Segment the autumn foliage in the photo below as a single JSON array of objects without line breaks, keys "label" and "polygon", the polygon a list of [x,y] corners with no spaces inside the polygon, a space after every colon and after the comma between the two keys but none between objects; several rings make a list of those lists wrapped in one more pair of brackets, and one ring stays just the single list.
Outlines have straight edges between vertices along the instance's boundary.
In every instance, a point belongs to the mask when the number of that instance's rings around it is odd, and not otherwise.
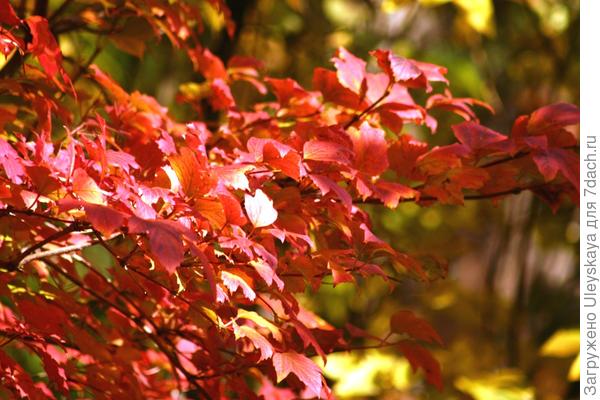
[{"label": "autumn foliage", "polygon": [[[415,371],[422,370],[427,381],[442,390],[441,368],[428,349],[444,342],[429,324],[410,311],[400,310],[390,318],[390,335],[377,339],[356,326],[334,327],[301,305],[296,295],[319,288],[324,282],[361,284],[364,279],[384,279],[392,287],[400,279],[432,280],[444,275],[446,267],[434,254],[417,256],[382,241],[372,232],[368,214],[360,206],[367,203],[393,208],[410,201],[426,207],[435,203],[459,205],[472,198],[499,201],[506,196],[530,190],[556,209],[564,201],[578,202],[579,178],[577,138],[566,128],[578,124],[579,110],[570,104],[548,105],[516,120],[508,136],[480,125],[475,111],[491,112],[489,105],[473,99],[452,97],[444,67],[406,59],[387,50],[374,50],[368,63],[341,47],[332,58],[333,68],[316,68],[311,89],[292,80],[262,76],[260,61],[235,55],[225,63],[201,45],[202,13],[193,3],[152,0],[70,2],[50,15],[18,16],[8,0],[0,0],[0,51],[9,59],[0,74],[0,397],[41,399],[70,397],[124,399],[172,398],[178,393],[191,398],[327,398],[332,395],[315,361],[333,352],[381,346],[405,355]],[[63,59],[58,43],[61,32],[84,28],[99,36],[114,32],[124,18],[138,18],[187,54],[200,78],[198,90],[183,92],[177,97],[196,111],[196,120],[178,122],[153,98],[139,92],[129,93],[92,62],[74,65]],[[453,113],[465,120],[451,127],[457,142],[435,148],[405,132],[405,125],[421,125],[435,135],[439,112]],[[262,100],[246,107],[239,107],[231,88],[237,84],[252,85]],[[34,375],[20,362],[22,353],[38,359],[41,370]],[[209,4],[224,15],[230,35],[235,29],[222,2],[213,0]],[[140,51],[134,42],[120,41],[120,46],[134,54]]]}]

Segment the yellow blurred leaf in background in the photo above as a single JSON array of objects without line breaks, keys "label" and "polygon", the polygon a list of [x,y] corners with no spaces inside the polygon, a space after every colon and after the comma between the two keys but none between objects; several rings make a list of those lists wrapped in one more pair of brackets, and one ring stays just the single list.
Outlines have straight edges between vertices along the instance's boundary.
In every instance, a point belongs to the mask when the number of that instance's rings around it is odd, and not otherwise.
[{"label": "yellow blurred leaf in background", "polygon": [[579,353],[580,345],[580,333],[579,329],[563,329],[555,332],[542,346],[540,350],[540,355],[551,357],[568,357],[573,356]]},{"label": "yellow blurred leaf in background", "polygon": [[334,393],[340,397],[377,396],[386,389],[404,390],[410,388],[410,365],[405,359],[374,350],[366,352],[364,356],[360,357],[355,354],[342,353],[329,355],[326,367],[320,364],[326,377],[337,381],[333,386]]},{"label": "yellow blurred leaf in background", "polygon": [[420,4],[430,7],[436,6],[450,2],[454,3],[457,7],[461,9],[467,23],[472,29],[481,34],[492,36],[495,34],[495,27],[493,18],[494,14],[493,4],[492,0],[419,0]]},{"label": "yellow blurred leaf in background", "polygon": [[580,355],[579,353],[571,365],[568,375],[568,380],[572,382],[575,382],[580,380]]},{"label": "yellow blurred leaf in background", "polygon": [[460,377],[455,382],[456,388],[470,395],[476,400],[534,400],[534,390],[532,387],[524,386],[525,377],[520,371],[507,369],[492,373],[476,378]]}]

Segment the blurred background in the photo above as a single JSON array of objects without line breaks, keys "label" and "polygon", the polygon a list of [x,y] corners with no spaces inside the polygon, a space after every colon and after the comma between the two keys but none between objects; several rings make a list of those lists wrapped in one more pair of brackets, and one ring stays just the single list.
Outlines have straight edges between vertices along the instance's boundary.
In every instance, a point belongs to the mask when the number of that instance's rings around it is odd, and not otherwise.
[{"label": "blurred background", "polygon": [[[398,309],[410,309],[429,320],[445,340],[445,347],[433,350],[442,364],[446,390],[441,394],[424,384],[422,377],[411,375],[409,364],[395,353],[371,350],[355,355],[338,354],[330,357],[325,372],[339,398],[376,399],[474,399],[479,400],[578,399],[579,302],[578,297],[578,210],[573,204],[553,212],[528,192],[494,205],[490,201],[469,202],[463,207],[433,206],[425,209],[408,203],[393,211],[380,207],[368,208],[377,234],[397,248],[448,259],[449,278],[432,283],[404,282],[392,291],[379,278],[364,282],[359,292],[350,283],[333,288],[325,284],[318,293],[307,294],[304,301],[337,327],[349,322],[380,336],[387,335],[389,316]],[[223,20],[206,6],[207,24],[203,40],[214,53],[227,60],[234,54],[252,56],[264,62],[265,75],[291,77],[310,89],[313,68],[328,65],[336,47],[341,46],[368,60],[368,51],[379,47],[392,48],[398,55],[448,66],[452,94],[483,99],[496,109],[495,116],[485,111],[480,114],[481,123],[507,134],[515,117],[556,101],[579,103],[579,1],[545,0],[227,0],[238,29],[231,39],[222,30]],[[172,49],[166,41],[143,45],[153,34],[142,24],[131,24],[132,36],[138,39],[137,55],[120,51],[122,36],[107,43],[95,61],[128,89],[154,95],[176,115],[183,119],[194,112],[177,102],[178,93],[189,91],[202,79],[194,74],[184,54]],[[83,57],[94,48],[82,34],[60,39],[66,56]],[[443,128],[434,136],[415,129],[412,133],[437,145],[453,141],[448,125],[459,120],[439,121]],[[234,88],[241,105],[250,104],[256,93],[247,87]]]}]

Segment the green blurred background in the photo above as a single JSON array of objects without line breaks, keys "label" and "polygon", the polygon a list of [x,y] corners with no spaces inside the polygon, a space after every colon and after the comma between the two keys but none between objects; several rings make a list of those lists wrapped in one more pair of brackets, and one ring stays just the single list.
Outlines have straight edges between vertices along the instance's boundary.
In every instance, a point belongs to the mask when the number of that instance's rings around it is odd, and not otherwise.
[{"label": "green blurred background", "polygon": [[[578,256],[578,209],[574,206],[561,208],[556,214],[527,192],[494,206],[491,202],[471,202],[462,207],[435,206],[423,209],[408,203],[393,211],[379,207],[368,208],[378,235],[396,247],[449,260],[449,278],[432,283],[404,282],[391,292],[380,278],[364,282],[359,291],[347,283],[334,288],[327,284],[317,293],[306,295],[305,302],[338,327],[349,322],[384,337],[387,332],[389,315],[399,309],[412,309],[428,319],[445,339],[445,347],[433,350],[443,366],[446,390],[439,394],[410,373],[407,362],[394,353],[373,350],[351,356],[343,354],[332,356],[325,371],[340,398],[522,400],[535,398],[548,400],[578,398],[578,375],[575,360],[579,349]],[[343,46],[367,60],[368,51],[379,47],[391,48],[400,55],[447,66],[453,95],[479,98],[493,105],[497,114],[480,113],[481,122],[507,134],[515,117],[556,101],[579,103],[579,1],[548,0],[228,0],[238,30],[232,39],[222,32],[223,20],[207,6],[204,39],[213,52],[226,60],[234,54],[252,56],[263,61],[266,75],[292,77],[309,88],[314,67],[327,66],[336,47]],[[153,33],[143,24],[129,24],[136,51],[142,58],[118,50],[133,43],[119,43],[126,35],[105,42],[96,62],[126,88],[154,95],[179,118],[192,117],[194,112],[176,101],[178,92],[192,89],[202,78],[195,75],[184,54],[171,48],[167,41],[144,43]],[[94,50],[93,36],[79,33],[61,37],[61,46],[67,57],[86,57]],[[448,116],[435,136],[415,129],[412,133],[436,145],[453,141],[448,124],[459,121]],[[256,100],[257,93],[248,86],[233,87],[242,107]]]}]

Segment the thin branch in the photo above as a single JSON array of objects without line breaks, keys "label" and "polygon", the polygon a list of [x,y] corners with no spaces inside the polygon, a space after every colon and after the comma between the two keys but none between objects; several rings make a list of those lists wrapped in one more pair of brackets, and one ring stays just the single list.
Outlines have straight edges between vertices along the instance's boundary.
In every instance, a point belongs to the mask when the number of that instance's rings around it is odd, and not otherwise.
[{"label": "thin branch", "polygon": [[54,233],[39,242],[36,243],[21,253],[13,262],[17,264],[21,264],[21,261],[27,258],[31,254],[37,250],[54,241],[58,239],[68,235],[76,231],[80,230],[80,224],[74,223],[65,228]]},{"label": "thin branch", "polygon": [[69,348],[79,350],[79,348],[73,344],[67,343],[67,342],[53,337],[47,336],[34,335],[29,333],[14,331],[6,329],[0,329],[0,337],[5,337],[10,340],[4,343],[0,347],[4,347],[5,346],[14,340],[24,341],[28,342],[37,343],[43,343],[55,345],[60,346],[64,348]]},{"label": "thin branch", "polygon": [[[481,194],[464,195],[464,200],[476,200],[491,199],[508,195],[515,195],[528,190],[533,190],[545,186],[545,184],[539,184],[523,187],[519,187],[497,192]],[[400,199],[399,202],[413,202],[434,201],[439,200],[435,197],[431,196],[421,196],[418,200],[415,198],[404,199]],[[381,200],[373,198],[363,200],[357,199],[353,200],[353,204],[375,204],[379,205],[383,204]]]},{"label": "thin branch", "polygon": [[53,20],[62,14],[69,6],[73,1],[74,0],[66,0],[48,17],[49,22],[53,22]]},{"label": "thin branch", "polygon": [[354,124],[354,123],[358,121],[364,116],[370,112],[380,104],[389,94],[393,85],[393,82],[390,82],[386,88],[385,92],[374,102],[360,113],[354,115],[350,121],[344,125],[345,130]]},{"label": "thin branch", "polygon": [[68,220],[59,218],[29,210],[22,210],[14,208],[10,206],[0,210],[0,217],[9,216],[14,216],[10,214],[15,214],[31,216],[42,218],[53,222],[70,223],[77,222],[74,220]]},{"label": "thin branch", "polygon": [[[77,244],[49,250],[36,252],[30,254],[24,257],[18,257],[18,262],[13,269],[8,270],[14,270],[18,269],[22,266],[34,260],[60,255],[84,249],[84,248],[100,243],[100,241],[97,240],[93,241]],[[109,240],[113,239],[121,235],[121,233],[117,233],[107,239]]]}]

